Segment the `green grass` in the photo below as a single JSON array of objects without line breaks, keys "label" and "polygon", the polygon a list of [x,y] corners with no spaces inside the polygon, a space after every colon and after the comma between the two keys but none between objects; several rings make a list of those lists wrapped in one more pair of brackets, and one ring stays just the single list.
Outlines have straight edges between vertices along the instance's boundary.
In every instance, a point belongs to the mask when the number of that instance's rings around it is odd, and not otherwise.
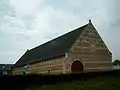
[{"label": "green grass", "polygon": [[51,85],[36,86],[31,86],[26,89],[27,90],[119,90],[120,88],[120,76],[117,76],[113,77],[115,76],[111,76],[107,77],[109,76],[105,76],[103,77],[99,77],[93,78],[83,81],[77,81],[66,83],[62,83]]}]

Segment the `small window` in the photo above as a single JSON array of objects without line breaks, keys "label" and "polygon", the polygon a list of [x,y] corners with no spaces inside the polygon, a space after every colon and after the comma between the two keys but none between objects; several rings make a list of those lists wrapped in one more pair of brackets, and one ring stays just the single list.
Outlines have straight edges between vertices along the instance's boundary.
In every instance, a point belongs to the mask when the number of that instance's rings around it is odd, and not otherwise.
[{"label": "small window", "polygon": [[98,42],[103,43],[103,41],[101,40]]},{"label": "small window", "polygon": [[87,38],[83,38],[83,41],[87,40],[85,39]]}]

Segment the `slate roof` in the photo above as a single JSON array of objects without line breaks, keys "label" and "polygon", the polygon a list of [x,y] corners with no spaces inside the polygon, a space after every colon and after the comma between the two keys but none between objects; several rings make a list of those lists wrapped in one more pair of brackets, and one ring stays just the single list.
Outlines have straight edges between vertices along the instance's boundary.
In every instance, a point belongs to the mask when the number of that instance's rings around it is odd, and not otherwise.
[{"label": "slate roof", "polygon": [[7,70],[11,70],[11,67],[14,65],[12,64],[0,64],[0,71]]},{"label": "slate roof", "polygon": [[65,53],[69,51],[69,50],[80,35],[84,29],[88,24],[85,25],[72,31],[67,33],[52,40],[47,42],[32,49],[25,52],[25,54],[15,63],[14,67],[16,67],[28,64],[34,62],[41,61],[39,60],[44,60],[56,57],[63,55],[65,55]]}]

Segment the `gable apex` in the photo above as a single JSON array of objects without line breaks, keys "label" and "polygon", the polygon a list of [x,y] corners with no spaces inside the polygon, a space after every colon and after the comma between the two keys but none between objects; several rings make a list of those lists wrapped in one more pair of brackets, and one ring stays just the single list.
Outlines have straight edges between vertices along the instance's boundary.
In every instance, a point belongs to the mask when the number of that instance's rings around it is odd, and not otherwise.
[{"label": "gable apex", "polygon": [[92,23],[90,18],[89,20],[89,24],[91,24]]}]

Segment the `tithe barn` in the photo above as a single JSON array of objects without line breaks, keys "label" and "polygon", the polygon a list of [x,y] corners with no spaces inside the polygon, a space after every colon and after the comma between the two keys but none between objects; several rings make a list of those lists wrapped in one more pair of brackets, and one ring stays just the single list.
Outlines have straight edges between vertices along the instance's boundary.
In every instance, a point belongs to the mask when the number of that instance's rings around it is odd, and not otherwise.
[{"label": "tithe barn", "polygon": [[13,65],[12,69],[12,73],[13,75],[30,74],[61,74],[74,73],[78,73],[98,71],[102,71],[111,70],[112,68],[112,54],[109,50],[99,34],[94,26],[91,22],[91,20],[89,20],[89,23],[83,26],[65,34],[54,39],[36,47],[32,49],[26,51],[22,57]]}]

